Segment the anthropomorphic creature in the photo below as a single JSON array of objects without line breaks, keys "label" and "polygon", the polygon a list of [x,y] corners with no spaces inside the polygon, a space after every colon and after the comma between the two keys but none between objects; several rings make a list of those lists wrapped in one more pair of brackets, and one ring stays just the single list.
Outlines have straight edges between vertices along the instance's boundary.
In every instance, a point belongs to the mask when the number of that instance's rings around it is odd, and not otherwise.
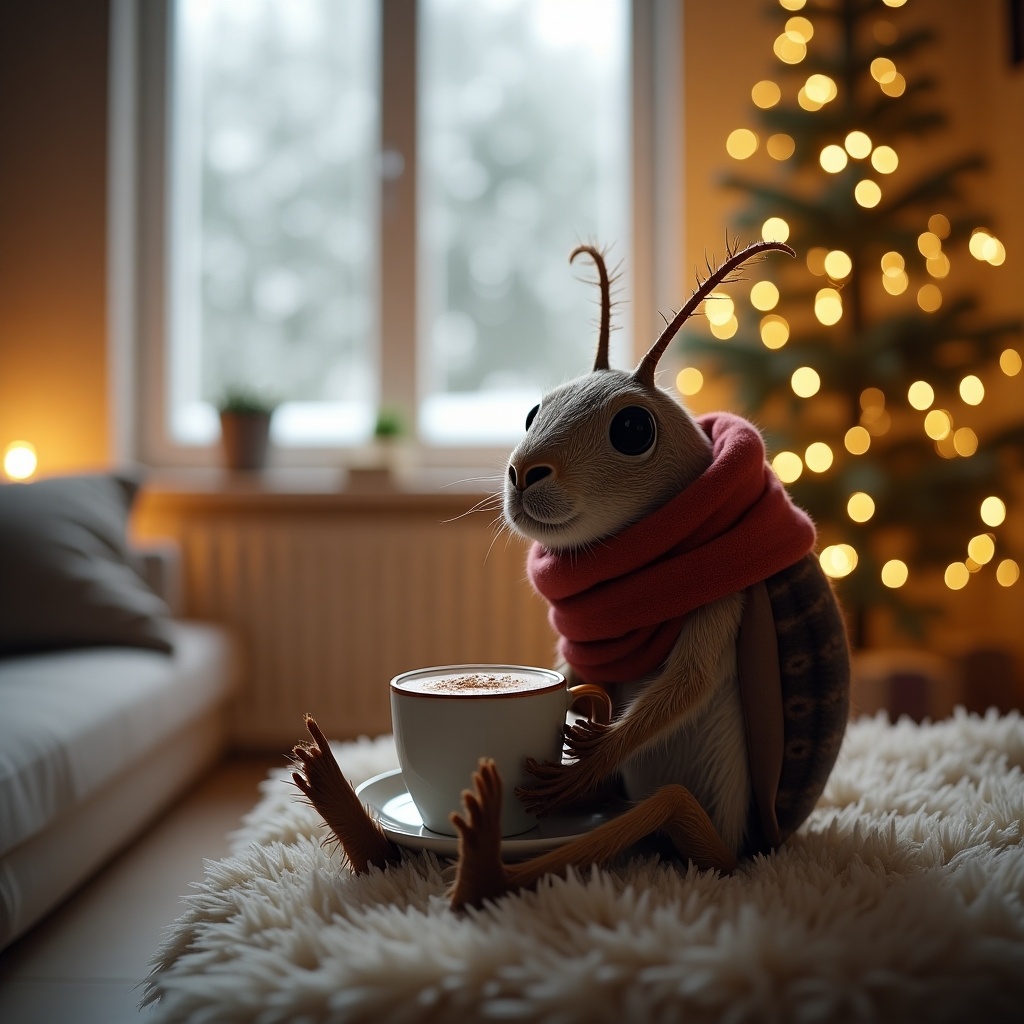
[{"label": "anthropomorphic creature", "polygon": [[[562,763],[526,764],[535,783],[517,792],[529,810],[542,816],[601,801],[627,801],[623,811],[580,838],[526,861],[503,864],[499,823],[502,782],[493,762],[482,760],[453,822],[460,838],[452,905],[460,909],[532,884],[545,874],[609,860],[650,835],[666,836],[677,854],[703,868],[731,871],[740,858],[776,848],[805,820],[824,788],[845,732],[849,691],[849,653],[842,613],[814,554],[815,527],[792,502],[767,463],[761,434],[746,421],[724,412],[695,419],[676,399],[655,385],[656,364],[681,325],[718,286],[729,281],[749,259],[770,251],[793,251],[781,243],[760,242],[734,252],[705,278],[632,373],[609,368],[610,283],[602,253],[588,245],[572,252],[594,260],[601,290],[601,323],[594,371],[552,391],[526,416],[527,434],[510,455],[504,489],[504,518],[511,529],[533,542],[527,564],[531,581],[550,603],[550,620],[560,636],[560,667],[571,683],[598,683],[609,689],[616,712],[609,725],[580,721],[566,729],[567,755]],[[294,748],[296,784],[324,817],[357,872],[397,860],[401,853],[371,819],[338,767],[318,726],[306,716],[313,741]]]}]

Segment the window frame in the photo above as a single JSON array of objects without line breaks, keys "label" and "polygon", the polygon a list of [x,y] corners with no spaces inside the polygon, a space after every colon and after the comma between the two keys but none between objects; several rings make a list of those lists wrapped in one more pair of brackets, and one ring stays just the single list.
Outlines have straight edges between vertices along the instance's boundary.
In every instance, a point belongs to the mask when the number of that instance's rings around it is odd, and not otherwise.
[{"label": "window frame", "polygon": [[[168,184],[168,96],[172,0],[112,0],[109,116],[108,253],[109,379],[113,454],[117,460],[161,468],[211,467],[221,464],[218,445],[177,445],[167,434],[165,369],[169,319]],[[631,0],[631,237],[628,250],[617,254],[624,265],[618,318],[629,317],[634,363],[659,334],[658,311],[677,307],[682,240],[682,12],[680,0]],[[417,288],[419,249],[415,242],[417,196],[416,165],[416,0],[384,0],[381,5],[381,153],[399,152],[406,172],[381,182],[379,255],[377,304],[379,393],[381,404],[416,410],[422,309]],[[414,436],[408,445],[411,463],[426,468],[492,467],[503,463],[508,447],[427,445]],[[275,448],[274,465],[339,467],[359,462],[365,446],[290,446]]]}]

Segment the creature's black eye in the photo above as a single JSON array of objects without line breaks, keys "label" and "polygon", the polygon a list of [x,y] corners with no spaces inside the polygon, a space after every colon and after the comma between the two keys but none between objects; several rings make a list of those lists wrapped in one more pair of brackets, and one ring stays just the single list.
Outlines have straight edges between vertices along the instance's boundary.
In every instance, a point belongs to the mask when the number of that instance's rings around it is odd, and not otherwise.
[{"label": "creature's black eye", "polygon": [[531,409],[527,415],[525,423],[526,429],[529,430],[536,416],[539,411],[540,405],[538,404]]},{"label": "creature's black eye", "polygon": [[612,419],[609,432],[609,437],[612,444],[619,452],[632,456],[637,456],[645,453],[653,446],[656,434],[655,422],[650,412],[644,408],[636,406],[630,406],[619,411]]}]

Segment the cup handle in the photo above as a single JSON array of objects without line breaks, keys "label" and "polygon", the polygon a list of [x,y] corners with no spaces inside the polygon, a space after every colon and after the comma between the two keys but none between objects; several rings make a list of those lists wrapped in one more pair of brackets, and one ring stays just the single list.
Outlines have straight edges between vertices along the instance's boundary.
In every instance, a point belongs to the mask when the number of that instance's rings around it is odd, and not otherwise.
[{"label": "cup handle", "polygon": [[569,688],[569,709],[574,708],[577,703],[585,702],[589,710],[587,717],[593,722],[600,725],[608,725],[611,721],[613,708],[610,696],[604,688],[595,684],[584,683]]}]

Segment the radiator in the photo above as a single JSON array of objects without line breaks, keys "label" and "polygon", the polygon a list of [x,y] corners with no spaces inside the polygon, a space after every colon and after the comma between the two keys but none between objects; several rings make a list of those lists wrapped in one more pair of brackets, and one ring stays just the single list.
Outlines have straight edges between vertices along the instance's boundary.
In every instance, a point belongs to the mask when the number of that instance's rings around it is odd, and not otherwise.
[{"label": "radiator", "polygon": [[242,688],[232,710],[232,741],[237,749],[284,750],[303,737],[302,714],[309,710],[333,738],[390,732],[389,679],[402,671],[423,666],[477,661],[551,665],[554,652],[553,634],[546,621],[546,606],[525,581],[525,553],[522,543],[501,536],[495,542],[489,522],[441,522],[434,518],[407,514],[376,516],[187,517],[177,529],[186,568],[186,609],[189,615],[230,625],[241,643],[244,665]]}]

